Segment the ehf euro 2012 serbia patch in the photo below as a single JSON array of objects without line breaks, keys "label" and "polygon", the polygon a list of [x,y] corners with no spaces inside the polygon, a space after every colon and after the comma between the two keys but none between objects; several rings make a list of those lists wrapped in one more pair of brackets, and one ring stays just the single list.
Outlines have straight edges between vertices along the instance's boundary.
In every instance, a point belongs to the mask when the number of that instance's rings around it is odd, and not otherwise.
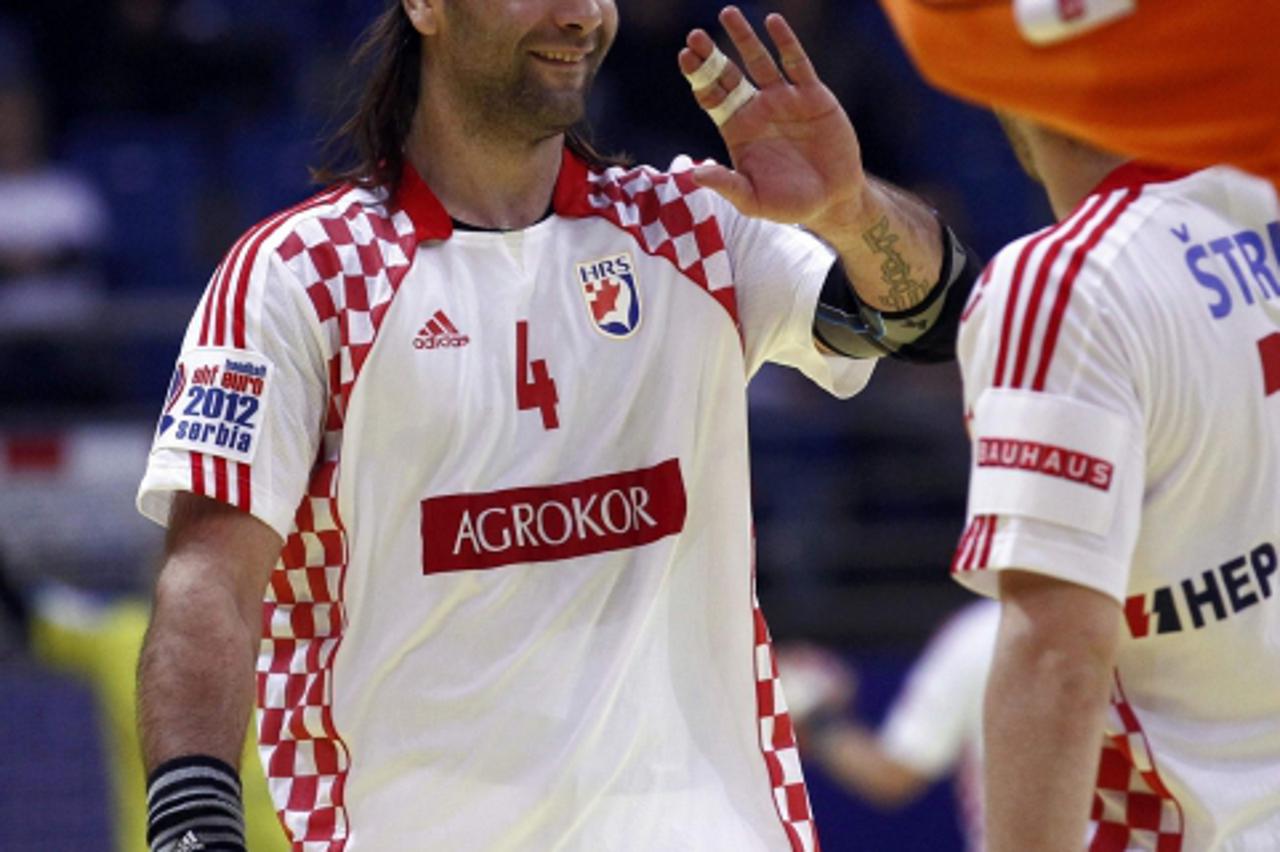
[{"label": "ehf euro 2012 serbia patch", "polygon": [[158,427],[154,448],[199,452],[243,463],[251,463],[260,442],[272,373],[272,364],[261,354],[220,348],[197,348],[183,352],[175,369]]},{"label": "ehf euro 2012 serbia patch", "polygon": [[588,316],[594,327],[604,335],[618,339],[630,337],[639,327],[641,319],[641,308],[634,263],[629,252],[622,253],[576,265],[578,283],[584,298]]}]

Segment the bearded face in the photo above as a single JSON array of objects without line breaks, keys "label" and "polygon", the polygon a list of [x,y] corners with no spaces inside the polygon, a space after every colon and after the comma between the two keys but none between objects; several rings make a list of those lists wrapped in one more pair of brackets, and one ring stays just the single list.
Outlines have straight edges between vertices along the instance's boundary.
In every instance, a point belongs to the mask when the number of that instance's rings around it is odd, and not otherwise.
[{"label": "bearded face", "polygon": [[612,0],[596,0],[594,13],[568,18],[556,13],[550,0],[451,0],[443,6],[441,31],[429,46],[431,85],[443,90],[471,132],[534,141],[565,132],[585,117],[587,96],[598,69],[617,31],[617,12]]}]

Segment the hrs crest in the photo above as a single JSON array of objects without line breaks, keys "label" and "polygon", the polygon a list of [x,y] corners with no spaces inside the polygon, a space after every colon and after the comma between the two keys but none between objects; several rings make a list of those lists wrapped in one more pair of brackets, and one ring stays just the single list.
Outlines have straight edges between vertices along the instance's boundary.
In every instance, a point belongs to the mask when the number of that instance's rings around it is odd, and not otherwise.
[{"label": "hrs crest", "polygon": [[622,252],[615,255],[576,265],[577,281],[583,295],[589,318],[596,329],[607,336],[619,339],[630,337],[640,325],[641,316],[635,266],[629,252]]}]

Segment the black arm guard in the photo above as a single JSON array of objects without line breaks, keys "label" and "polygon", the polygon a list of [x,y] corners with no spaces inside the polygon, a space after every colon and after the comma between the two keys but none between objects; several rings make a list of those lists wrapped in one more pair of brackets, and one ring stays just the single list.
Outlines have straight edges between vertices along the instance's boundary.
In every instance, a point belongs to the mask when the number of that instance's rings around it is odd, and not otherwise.
[{"label": "black arm guard", "polygon": [[838,262],[832,268],[821,292],[813,327],[814,338],[831,351],[852,358],[877,358],[887,356],[914,363],[936,363],[954,360],[959,321],[970,292],[982,270],[982,264],[975,253],[963,244],[948,227],[940,223],[944,243],[943,262],[939,280],[921,303],[905,311],[881,312],[865,304],[859,299]]},{"label": "black arm guard", "polygon": [[240,781],[234,769],[216,758],[192,755],[173,759],[156,768],[149,778],[147,795],[148,813],[147,841],[151,852],[246,852],[244,820]]}]

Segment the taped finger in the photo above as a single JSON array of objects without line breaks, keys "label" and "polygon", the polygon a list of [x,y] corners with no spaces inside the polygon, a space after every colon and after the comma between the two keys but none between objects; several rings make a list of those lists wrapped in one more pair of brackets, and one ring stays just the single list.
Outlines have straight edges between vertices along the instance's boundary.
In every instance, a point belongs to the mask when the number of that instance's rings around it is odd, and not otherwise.
[{"label": "taped finger", "polygon": [[716,47],[695,72],[684,74],[694,92],[700,92],[716,84],[724,70],[729,64],[728,57]]},{"label": "taped finger", "polygon": [[706,110],[718,128],[730,120],[735,113],[757,93],[757,88],[744,77],[719,105]]}]

